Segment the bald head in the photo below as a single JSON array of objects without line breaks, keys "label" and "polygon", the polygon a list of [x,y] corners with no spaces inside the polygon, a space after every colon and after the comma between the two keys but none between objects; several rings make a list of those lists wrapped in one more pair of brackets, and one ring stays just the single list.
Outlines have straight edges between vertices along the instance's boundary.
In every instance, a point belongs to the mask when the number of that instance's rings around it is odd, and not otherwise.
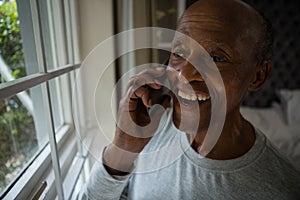
[{"label": "bald head", "polygon": [[258,21],[260,17],[256,10],[255,11],[252,7],[245,3],[239,0],[198,0],[188,8],[186,13],[184,14],[188,15],[192,13],[204,14],[208,12],[213,13],[218,13],[218,16],[228,20],[229,21],[237,22],[241,20],[244,21]]},{"label": "bald head", "polygon": [[224,29],[224,31],[228,31],[230,28],[230,31],[234,32],[235,36],[238,40],[242,42],[248,40],[253,46],[253,56],[255,56],[258,62],[265,60],[271,59],[272,53],[272,37],[271,28],[269,24],[264,17],[253,8],[247,4],[239,0],[199,0],[190,6],[179,21],[178,30],[182,24],[187,23],[198,20],[202,17],[219,20],[220,25],[228,28],[228,30]]}]

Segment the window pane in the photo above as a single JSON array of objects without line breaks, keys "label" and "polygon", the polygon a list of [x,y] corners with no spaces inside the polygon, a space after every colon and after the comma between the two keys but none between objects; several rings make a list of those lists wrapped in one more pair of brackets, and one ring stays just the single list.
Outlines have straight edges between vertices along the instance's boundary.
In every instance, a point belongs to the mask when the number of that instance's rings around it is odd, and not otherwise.
[{"label": "window pane", "polygon": [[[35,116],[36,102],[33,102],[32,96],[40,90],[40,87],[36,87],[28,91],[19,93],[15,96],[0,101],[0,193],[14,180],[30,160],[38,153],[41,148],[43,148],[47,141],[47,132],[38,134],[36,130],[38,124],[33,121],[37,116]],[[38,121],[43,121],[43,117]]]},{"label": "window pane", "polygon": [[21,35],[20,30],[20,24],[17,10],[17,6],[15,1],[9,1],[4,3],[0,0],[0,61],[0,78],[1,78],[0,82],[8,81],[16,79],[22,77],[26,76],[26,72],[24,58]]},{"label": "window pane", "polygon": [[42,24],[41,25],[43,37],[44,46],[47,68],[48,70],[52,70],[64,66],[68,63],[66,46],[67,42],[65,39],[65,25],[63,21],[64,17],[63,14],[59,8],[59,4],[63,4],[63,1],[48,1],[40,0],[39,6]]}]

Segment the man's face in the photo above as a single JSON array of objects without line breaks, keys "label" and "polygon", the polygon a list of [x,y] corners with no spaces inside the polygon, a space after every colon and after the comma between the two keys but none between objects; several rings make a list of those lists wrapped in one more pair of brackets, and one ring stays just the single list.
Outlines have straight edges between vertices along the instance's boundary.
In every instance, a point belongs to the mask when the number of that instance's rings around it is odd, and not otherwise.
[{"label": "man's face", "polygon": [[[227,118],[233,112],[238,110],[252,78],[256,65],[254,53],[256,40],[254,27],[248,27],[247,18],[243,18],[243,10],[238,10],[234,12],[226,11],[222,10],[210,5],[204,5],[199,9],[189,9],[185,14],[178,24],[177,31],[185,34],[192,38],[204,48],[214,61],[221,75],[225,87],[227,103]],[[191,122],[199,113],[195,113],[195,110],[200,110],[200,131],[208,126],[211,115],[211,98],[205,81],[195,67],[186,60],[194,56],[194,51],[185,40],[175,39],[172,48],[172,54],[169,61],[168,77],[175,92],[177,97],[173,97],[175,109],[175,113],[180,114],[180,124],[185,123],[183,131],[189,132],[189,126],[192,126]]]}]

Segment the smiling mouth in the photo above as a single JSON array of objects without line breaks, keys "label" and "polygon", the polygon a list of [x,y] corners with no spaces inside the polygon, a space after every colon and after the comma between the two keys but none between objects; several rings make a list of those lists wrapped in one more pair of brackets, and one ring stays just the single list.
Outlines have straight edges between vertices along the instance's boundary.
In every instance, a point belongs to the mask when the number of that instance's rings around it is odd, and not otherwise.
[{"label": "smiling mouth", "polygon": [[198,101],[200,102],[204,102],[209,100],[210,98],[210,96],[205,94],[188,94],[180,90],[178,90],[178,96],[182,98],[181,99],[185,100],[186,104],[189,101],[194,102]]}]

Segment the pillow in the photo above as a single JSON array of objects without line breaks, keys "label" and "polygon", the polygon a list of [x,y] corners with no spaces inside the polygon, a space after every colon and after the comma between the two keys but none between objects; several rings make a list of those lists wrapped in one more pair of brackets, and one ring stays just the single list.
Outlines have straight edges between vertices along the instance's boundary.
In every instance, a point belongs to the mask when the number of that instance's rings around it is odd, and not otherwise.
[{"label": "pillow", "polygon": [[294,90],[282,89],[278,91],[277,90],[277,95],[279,98],[281,103],[281,107],[286,123],[290,125],[299,124],[300,122],[300,90]]}]

